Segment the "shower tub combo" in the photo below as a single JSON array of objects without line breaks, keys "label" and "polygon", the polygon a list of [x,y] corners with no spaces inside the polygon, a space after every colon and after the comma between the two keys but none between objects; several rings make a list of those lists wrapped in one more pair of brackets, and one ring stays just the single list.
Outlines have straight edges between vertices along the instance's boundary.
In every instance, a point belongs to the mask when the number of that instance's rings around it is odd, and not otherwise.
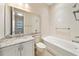
[{"label": "shower tub combo", "polygon": [[47,46],[46,50],[53,55],[58,56],[79,56],[79,45],[76,43],[72,42],[62,39],[56,37],[50,36],[45,37],[43,39],[43,43]]}]

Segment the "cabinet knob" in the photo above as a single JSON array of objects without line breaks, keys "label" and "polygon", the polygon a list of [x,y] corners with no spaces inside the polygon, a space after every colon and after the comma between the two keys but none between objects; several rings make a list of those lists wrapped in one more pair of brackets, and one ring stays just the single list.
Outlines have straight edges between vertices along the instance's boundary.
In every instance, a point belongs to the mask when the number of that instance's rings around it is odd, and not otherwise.
[{"label": "cabinet knob", "polygon": [[20,51],[20,47],[18,47],[19,52]]},{"label": "cabinet knob", "polygon": [[23,50],[23,45],[19,45],[18,50]]}]

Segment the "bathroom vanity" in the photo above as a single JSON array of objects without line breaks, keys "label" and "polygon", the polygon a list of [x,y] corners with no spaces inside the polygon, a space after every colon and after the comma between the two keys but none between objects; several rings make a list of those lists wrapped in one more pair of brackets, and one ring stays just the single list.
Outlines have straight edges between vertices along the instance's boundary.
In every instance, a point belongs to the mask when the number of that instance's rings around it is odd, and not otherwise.
[{"label": "bathroom vanity", "polygon": [[1,42],[0,43],[0,56],[34,56],[34,38],[33,38],[30,36],[26,37],[22,37],[18,38],[20,37],[16,38],[6,39]]},{"label": "bathroom vanity", "polygon": [[16,37],[11,38],[7,39],[8,38],[2,39],[1,38],[2,38],[8,35],[12,35],[27,34],[33,34],[33,36],[37,36],[32,33],[40,33],[41,31],[41,20],[40,15],[35,14],[31,12],[26,11],[26,8],[25,10],[23,6],[23,10],[21,7],[21,9],[10,5],[8,4],[2,4],[4,5],[0,5],[1,9],[1,14],[0,14],[2,17],[1,18],[2,20],[0,22],[2,25],[0,26],[1,30],[0,31],[0,56],[33,56],[34,54],[34,38],[31,36]]}]

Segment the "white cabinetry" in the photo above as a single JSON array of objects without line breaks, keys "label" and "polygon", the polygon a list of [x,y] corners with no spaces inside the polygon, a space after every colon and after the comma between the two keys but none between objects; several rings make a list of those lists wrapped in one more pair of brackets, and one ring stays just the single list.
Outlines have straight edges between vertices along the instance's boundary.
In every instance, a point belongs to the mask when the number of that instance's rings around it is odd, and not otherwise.
[{"label": "white cabinetry", "polygon": [[34,55],[34,42],[33,41],[29,41],[29,42],[22,43],[22,49],[23,47],[22,52],[22,56],[30,56]]},{"label": "white cabinetry", "polygon": [[0,55],[5,56],[33,56],[34,54],[34,41],[32,40],[30,41],[29,41],[21,43],[14,45],[5,47],[0,49]]},{"label": "white cabinetry", "polygon": [[19,54],[18,45],[15,45],[11,46],[5,47],[1,49],[0,48],[1,54],[0,55],[5,56],[18,56]]}]

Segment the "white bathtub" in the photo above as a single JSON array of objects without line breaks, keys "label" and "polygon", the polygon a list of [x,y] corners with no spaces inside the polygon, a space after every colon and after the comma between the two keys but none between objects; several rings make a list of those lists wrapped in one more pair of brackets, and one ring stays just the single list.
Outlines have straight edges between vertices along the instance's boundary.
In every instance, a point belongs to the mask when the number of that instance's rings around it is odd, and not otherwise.
[{"label": "white bathtub", "polygon": [[60,56],[58,55],[63,56],[78,56],[79,54],[79,45],[73,42],[72,42],[62,39],[56,37],[50,36],[46,36],[48,37],[44,37],[43,40],[44,44],[48,45],[47,46],[47,49],[50,53],[54,55],[57,55]]}]

